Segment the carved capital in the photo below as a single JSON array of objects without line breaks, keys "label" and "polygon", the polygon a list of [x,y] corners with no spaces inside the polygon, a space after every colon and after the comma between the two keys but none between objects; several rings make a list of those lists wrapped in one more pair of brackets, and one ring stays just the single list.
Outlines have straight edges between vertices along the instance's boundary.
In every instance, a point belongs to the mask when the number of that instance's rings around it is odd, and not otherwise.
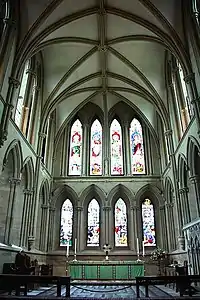
[{"label": "carved capital", "polygon": [[189,179],[193,185],[194,184],[200,183],[200,177],[198,175],[194,175],[194,176],[189,177]]},{"label": "carved capital", "polygon": [[77,207],[75,208],[77,212],[79,212],[83,211],[83,207]]},{"label": "carved capital", "polygon": [[21,180],[18,178],[11,178],[10,177],[9,182],[11,185],[15,185],[20,184]]},{"label": "carved capital", "polygon": [[43,209],[48,209],[48,205],[46,204],[42,204],[41,207]]},{"label": "carved capital", "polygon": [[20,85],[20,81],[17,79],[13,77],[9,77],[9,84],[13,86],[13,87],[17,89]]},{"label": "carved capital", "polygon": [[112,208],[108,206],[104,206],[103,209],[103,211],[110,211],[111,209]]},{"label": "carved capital", "polygon": [[179,189],[179,194],[187,194],[189,191],[190,190],[186,187],[182,188]]},{"label": "carved capital", "polygon": [[28,74],[36,77],[36,72],[32,69],[31,68],[26,70],[26,74]]},{"label": "carved capital", "polygon": [[164,134],[167,138],[168,137],[172,135],[172,130],[168,130],[167,131],[166,130]]},{"label": "carved capital", "polygon": [[40,91],[40,87],[36,85],[34,85],[32,89],[34,90],[32,91]]},{"label": "carved capital", "polygon": [[41,132],[38,133],[39,138],[40,138],[44,139],[46,136],[46,134]]},{"label": "carved capital", "polygon": [[23,193],[27,195],[32,195],[33,194],[33,190],[25,189],[24,188]]},{"label": "carved capital", "polygon": [[187,84],[194,80],[195,76],[195,74],[193,73],[191,73],[187,75],[184,77],[184,80],[186,83]]}]

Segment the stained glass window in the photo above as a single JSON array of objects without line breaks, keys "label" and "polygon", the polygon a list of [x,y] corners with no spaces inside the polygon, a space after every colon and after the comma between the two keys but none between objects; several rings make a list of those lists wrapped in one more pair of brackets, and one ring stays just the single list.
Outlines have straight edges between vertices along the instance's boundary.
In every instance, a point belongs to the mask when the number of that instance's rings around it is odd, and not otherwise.
[{"label": "stained glass window", "polygon": [[147,246],[156,246],[155,232],[155,228],[154,211],[154,207],[150,199],[145,199],[142,204],[142,213],[143,229],[143,233],[144,245]]},{"label": "stained glass window", "polygon": [[65,246],[69,243],[70,247],[72,244],[72,239],[73,221],[73,206],[70,200],[68,199],[63,203],[61,211],[61,219],[60,238],[60,246]]},{"label": "stained glass window", "polygon": [[99,225],[100,217],[100,210],[99,205],[96,199],[92,199],[89,204],[88,207],[88,231],[87,246],[99,246],[100,229]]},{"label": "stained glass window", "polygon": [[123,160],[122,141],[122,136],[121,127],[119,123],[115,118],[111,124],[110,131],[111,150],[111,175],[122,175],[123,173]]},{"label": "stained glass window", "polygon": [[124,201],[120,198],[119,198],[116,203],[115,206],[115,212],[114,210],[115,218],[115,246],[127,246],[127,216],[126,205]]},{"label": "stained glass window", "polygon": [[131,123],[130,126],[130,137],[131,157],[131,170],[132,174],[144,174],[145,172],[144,150],[143,145],[143,140],[142,127],[140,123],[137,119],[134,118]]},{"label": "stained glass window", "polygon": [[91,150],[90,157],[90,175],[102,175],[102,127],[99,121],[97,120],[95,120],[92,125],[91,128]]},{"label": "stained glass window", "polygon": [[69,161],[69,175],[81,175],[81,171],[82,155],[82,125],[80,121],[78,120],[76,120],[73,124],[71,130],[70,148]]}]

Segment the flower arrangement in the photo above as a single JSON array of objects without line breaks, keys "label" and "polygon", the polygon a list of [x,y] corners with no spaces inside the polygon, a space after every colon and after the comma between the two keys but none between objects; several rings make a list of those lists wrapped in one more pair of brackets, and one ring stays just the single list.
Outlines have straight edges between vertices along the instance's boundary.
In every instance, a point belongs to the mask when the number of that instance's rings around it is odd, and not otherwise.
[{"label": "flower arrangement", "polygon": [[162,249],[158,247],[151,253],[151,257],[149,257],[153,260],[161,260],[165,258],[166,258],[167,254],[166,251],[165,251]]}]

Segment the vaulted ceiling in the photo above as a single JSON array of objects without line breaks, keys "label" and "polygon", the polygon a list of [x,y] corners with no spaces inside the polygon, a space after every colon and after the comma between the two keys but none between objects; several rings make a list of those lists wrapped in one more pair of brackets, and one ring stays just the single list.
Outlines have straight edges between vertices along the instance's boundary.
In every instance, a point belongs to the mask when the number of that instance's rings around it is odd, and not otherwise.
[{"label": "vaulted ceiling", "polygon": [[56,108],[57,120],[57,130],[61,129],[63,122],[89,101],[93,102],[105,111],[109,109],[119,101],[125,101],[137,109],[151,124],[155,129],[156,123],[156,111],[165,119],[168,111],[167,96],[165,81],[165,67],[166,49],[178,55],[183,47],[183,32],[181,24],[181,13],[180,0],[90,0],[42,0],[38,1],[32,0],[25,0],[21,9],[22,14],[21,25],[21,48],[19,48],[19,54],[23,53],[28,56],[41,52],[44,66],[43,89],[43,116]]}]

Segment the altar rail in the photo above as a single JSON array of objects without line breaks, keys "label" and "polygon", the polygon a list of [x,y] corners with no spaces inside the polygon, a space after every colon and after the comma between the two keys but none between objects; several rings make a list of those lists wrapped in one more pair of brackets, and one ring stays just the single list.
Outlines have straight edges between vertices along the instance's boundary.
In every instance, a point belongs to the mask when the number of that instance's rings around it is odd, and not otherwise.
[{"label": "altar rail", "polygon": [[136,286],[137,298],[140,298],[140,286],[144,286],[145,288],[145,297],[149,297],[149,292],[148,287],[151,285],[165,285],[171,283],[175,283],[177,287],[177,289],[180,293],[180,297],[181,297],[185,294],[184,293],[187,288],[190,296],[192,296],[192,288],[191,284],[195,282],[200,282],[200,275],[189,275],[185,276],[179,275],[181,276],[147,276],[137,277],[136,280]]},{"label": "altar rail", "polygon": [[48,284],[55,284],[57,287],[57,296],[61,298],[61,287],[63,284],[66,288],[66,297],[70,297],[70,277],[68,276],[58,277],[60,276],[51,276],[39,275],[41,276],[33,275],[26,275],[6,274],[0,274],[0,289],[7,291],[10,295],[13,289],[15,292],[16,296],[20,296],[21,286],[24,286],[24,291],[23,289],[24,296],[27,296],[28,289],[28,285],[31,283]]}]

